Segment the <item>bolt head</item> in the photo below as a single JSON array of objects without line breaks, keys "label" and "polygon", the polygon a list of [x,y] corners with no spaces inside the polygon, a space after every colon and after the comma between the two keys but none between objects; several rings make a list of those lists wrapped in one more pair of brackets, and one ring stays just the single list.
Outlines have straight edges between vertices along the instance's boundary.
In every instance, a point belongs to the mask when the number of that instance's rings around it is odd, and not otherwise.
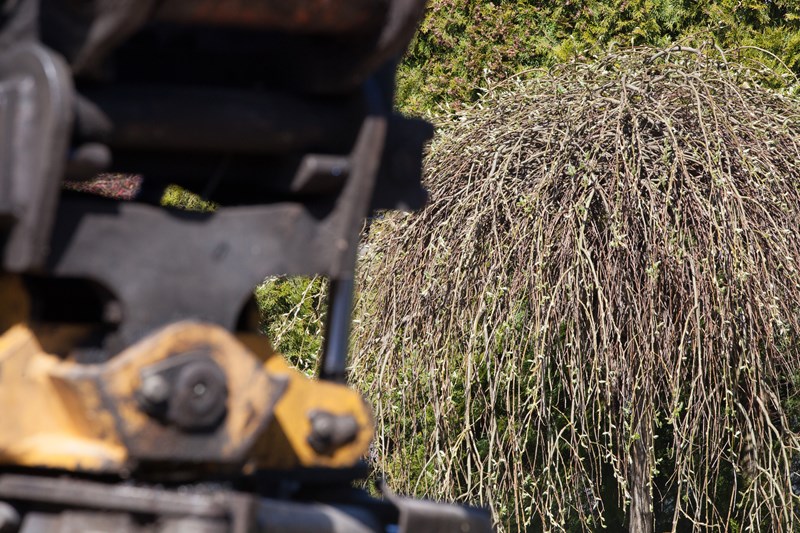
[{"label": "bolt head", "polygon": [[166,379],[161,374],[151,374],[143,378],[140,389],[141,396],[148,402],[152,404],[160,404],[166,402],[170,395],[170,386]]},{"label": "bolt head", "polygon": [[215,429],[225,416],[227,409],[227,378],[221,368],[214,362],[207,360],[197,360],[189,363],[182,367],[175,380],[174,393],[167,412],[167,419],[173,424],[186,431],[207,431]]},{"label": "bolt head", "polygon": [[0,502],[0,533],[10,533],[18,531],[21,519],[19,514],[15,508],[4,502]]}]

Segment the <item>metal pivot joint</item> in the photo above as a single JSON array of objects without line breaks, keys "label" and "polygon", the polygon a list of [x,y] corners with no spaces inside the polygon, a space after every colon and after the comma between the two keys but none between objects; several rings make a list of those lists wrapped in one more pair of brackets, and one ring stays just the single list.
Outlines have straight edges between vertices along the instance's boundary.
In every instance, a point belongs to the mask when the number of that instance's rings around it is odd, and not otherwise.
[{"label": "metal pivot joint", "polygon": [[[428,123],[393,113],[395,66],[424,13],[424,0],[93,0],[0,0],[0,418],[0,533],[111,531],[126,533],[232,532],[341,533],[478,533],[489,530],[487,514],[457,506],[415,502],[390,495],[379,501],[356,488],[375,431],[372,411],[356,391],[344,385],[360,230],[366,217],[379,209],[420,208],[427,197],[420,180],[423,146],[433,133]],[[297,372],[260,333],[253,289],[269,276],[326,276],[331,283],[320,381]],[[198,212],[162,206],[163,193],[173,185],[197,194],[216,208]]]},{"label": "metal pivot joint", "polygon": [[208,431],[217,427],[227,412],[227,399],[228,395],[225,372],[207,355],[202,353],[189,353],[176,356],[140,370],[141,384],[137,394],[143,410],[165,423],[172,424],[185,431],[196,432]]}]

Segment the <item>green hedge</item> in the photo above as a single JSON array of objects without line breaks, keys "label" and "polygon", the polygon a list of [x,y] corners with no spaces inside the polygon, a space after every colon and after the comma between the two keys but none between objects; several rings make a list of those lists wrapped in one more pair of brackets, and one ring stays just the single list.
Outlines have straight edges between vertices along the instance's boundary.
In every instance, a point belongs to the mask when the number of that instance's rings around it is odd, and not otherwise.
[{"label": "green hedge", "polygon": [[398,80],[399,108],[410,113],[436,112],[440,106],[460,107],[461,103],[474,101],[486,86],[516,74],[578,58],[591,56],[609,48],[636,45],[664,46],[683,39],[688,44],[712,40],[722,48],[748,47],[770,67],[781,67],[781,62],[796,74],[800,72],[800,3],[795,0],[568,0],[561,2],[546,2],[534,0],[431,0],[425,20],[400,69]]}]

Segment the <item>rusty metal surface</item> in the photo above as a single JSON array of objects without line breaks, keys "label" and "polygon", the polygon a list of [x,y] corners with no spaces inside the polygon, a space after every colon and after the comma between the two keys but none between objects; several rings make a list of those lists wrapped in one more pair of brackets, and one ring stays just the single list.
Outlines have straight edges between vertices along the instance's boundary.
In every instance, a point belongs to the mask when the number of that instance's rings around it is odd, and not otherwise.
[{"label": "rusty metal surface", "polygon": [[[302,0],[298,2],[282,2],[275,0],[170,0],[159,2],[152,0],[85,0],[78,2],[47,0],[31,9],[33,21],[23,27],[27,33],[41,27],[41,41],[64,56],[76,74],[93,78],[101,77],[106,62],[115,55],[117,48],[131,37],[152,27],[167,24],[180,27],[195,26],[205,31],[213,28],[274,35],[271,39],[273,51],[260,54],[260,62],[267,66],[264,72],[272,74],[278,71],[298,82],[293,85],[305,91],[336,92],[352,89],[364,81],[378,68],[404,51],[424,10],[424,0]],[[257,49],[260,39],[257,35],[250,48]]]},{"label": "rusty metal surface", "polygon": [[[209,152],[232,154],[279,154],[291,151],[326,150],[345,153],[351,149],[367,107],[360,95],[332,99],[303,98],[284,92],[251,91],[203,87],[155,86],[148,84],[132,84],[84,90],[82,95],[96,106],[92,111],[103,113],[105,120],[114,125],[102,138],[112,149],[154,150],[158,152]],[[79,123],[87,129],[98,130],[94,125],[102,118],[89,119],[87,110]]]},{"label": "rusty metal surface", "polygon": [[156,0],[81,0],[75,1],[53,0],[43,0],[39,2],[38,32],[43,43],[63,56],[70,65],[74,73],[80,74],[98,68],[116,46],[127,39],[144,25],[149,18]]},{"label": "rusty metal surface", "polygon": [[211,25],[230,25],[308,33],[332,33],[339,34],[353,32],[362,32],[381,23],[386,13],[388,0],[298,0],[289,2],[278,0],[163,0],[155,12],[155,19],[176,22]]}]

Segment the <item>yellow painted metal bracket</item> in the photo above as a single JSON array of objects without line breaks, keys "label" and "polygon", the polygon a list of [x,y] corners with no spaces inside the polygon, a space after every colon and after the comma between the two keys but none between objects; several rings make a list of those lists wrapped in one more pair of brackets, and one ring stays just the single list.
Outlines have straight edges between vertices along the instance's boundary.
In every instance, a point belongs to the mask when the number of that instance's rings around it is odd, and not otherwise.
[{"label": "yellow painted metal bracket", "polygon": [[[300,467],[345,467],[354,465],[366,453],[374,431],[370,410],[355,391],[334,383],[312,381],[290,367],[262,336],[248,335],[237,338],[218,326],[193,322],[179,322],[157,332],[100,365],[84,365],[45,352],[35,332],[22,322],[9,327],[0,339],[0,465],[53,468],[77,472],[117,474],[153,465],[168,469],[175,462],[228,470],[288,469]],[[186,429],[143,408],[141,395],[148,369],[175,366],[199,358],[222,372],[226,391],[221,421],[212,428]]]}]

